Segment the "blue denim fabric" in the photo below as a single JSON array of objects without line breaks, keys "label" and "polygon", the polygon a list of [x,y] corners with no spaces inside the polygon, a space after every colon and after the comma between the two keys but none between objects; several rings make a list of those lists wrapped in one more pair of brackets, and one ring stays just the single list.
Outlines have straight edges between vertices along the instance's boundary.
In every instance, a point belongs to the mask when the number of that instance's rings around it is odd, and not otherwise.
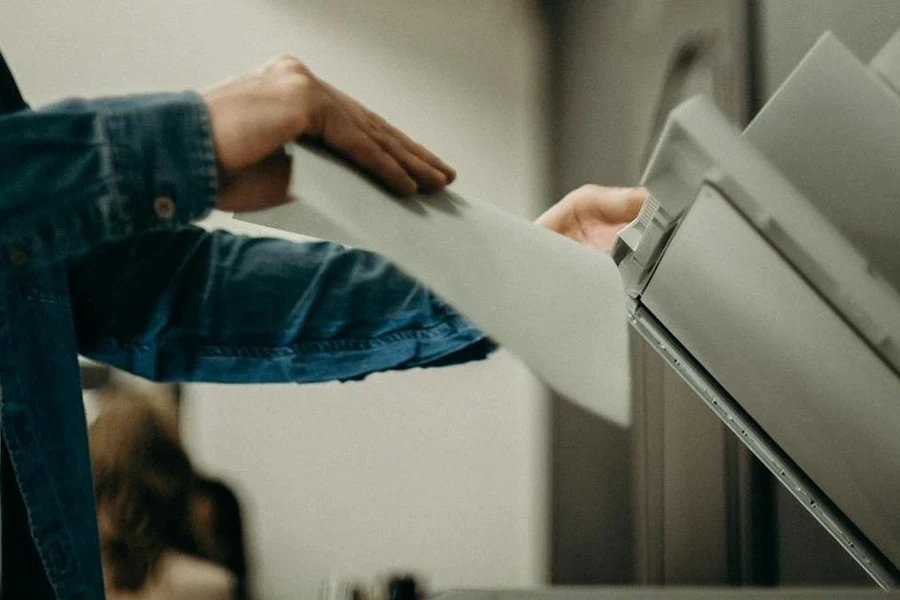
[{"label": "blue denim fabric", "polygon": [[[205,104],[193,93],[96,100],[74,100],[32,111],[24,105],[0,56],[0,174],[0,385],[2,389],[2,428],[39,555],[58,599],[102,599],[103,589],[93,491],[77,359],[79,353],[152,379],[233,382],[307,382],[357,379],[375,371],[447,364],[484,358],[494,348],[489,340],[427,291],[377,256],[327,243],[300,244],[206,232],[188,224],[212,209],[217,189],[217,169]],[[175,216],[158,216],[153,203],[160,195],[175,199]]]}]

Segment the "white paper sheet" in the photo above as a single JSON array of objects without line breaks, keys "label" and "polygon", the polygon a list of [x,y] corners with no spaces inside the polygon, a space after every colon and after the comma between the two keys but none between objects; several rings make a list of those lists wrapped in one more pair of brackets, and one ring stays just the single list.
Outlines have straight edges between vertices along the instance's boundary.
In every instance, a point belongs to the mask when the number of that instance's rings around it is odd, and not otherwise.
[{"label": "white paper sheet", "polygon": [[292,146],[294,176],[291,186],[296,202],[265,212],[239,215],[240,220],[334,241],[379,253],[435,292],[494,339],[523,360],[537,376],[564,396],[622,427],[630,424],[630,401],[620,382],[604,377],[603,363],[611,358],[611,348],[622,349],[626,333],[624,291],[617,269],[610,258],[488,204],[465,200],[450,191],[400,200],[394,197],[327,154],[312,148]]}]

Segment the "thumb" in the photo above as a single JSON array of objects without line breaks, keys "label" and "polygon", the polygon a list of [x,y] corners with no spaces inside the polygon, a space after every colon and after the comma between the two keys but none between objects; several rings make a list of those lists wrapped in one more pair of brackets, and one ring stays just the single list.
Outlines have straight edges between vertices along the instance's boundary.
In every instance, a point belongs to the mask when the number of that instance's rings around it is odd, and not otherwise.
[{"label": "thumb", "polygon": [[599,201],[590,203],[586,207],[585,215],[589,218],[596,218],[611,224],[624,225],[635,219],[640,211],[647,197],[647,191],[643,188],[610,188],[600,187],[597,192]]},{"label": "thumb", "polygon": [[242,170],[224,182],[217,199],[216,208],[223,211],[237,213],[261,210],[288,203],[291,199],[288,193],[291,174],[291,157],[282,151],[279,151],[252,166]]}]

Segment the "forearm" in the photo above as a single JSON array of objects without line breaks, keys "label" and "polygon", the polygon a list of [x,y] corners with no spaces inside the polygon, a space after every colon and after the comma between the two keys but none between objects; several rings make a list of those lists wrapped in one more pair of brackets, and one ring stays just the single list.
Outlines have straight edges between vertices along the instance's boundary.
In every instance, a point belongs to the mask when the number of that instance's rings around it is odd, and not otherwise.
[{"label": "forearm", "polygon": [[151,379],[236,382],[315,381],[356,379],[377,371],[449,364],[484,358],[494,347],[483,334],[416,283],[378,256],[326,243],[299,244],[267,239],[253,239],[191,228],[179,232],[150,234],[100,250],[73,265],[70,275],[80,352]]},{"label": "forearm", "polygon": [[146,231],[177,227],[204,215],[215,203],[217,181],[216,162],[205,106],[197,95],[189,93],[93,100],[72,100],[37,110],[23,110],[0,117],[0,257],[0,273],[41,266],[83,254],[100,245]]}]

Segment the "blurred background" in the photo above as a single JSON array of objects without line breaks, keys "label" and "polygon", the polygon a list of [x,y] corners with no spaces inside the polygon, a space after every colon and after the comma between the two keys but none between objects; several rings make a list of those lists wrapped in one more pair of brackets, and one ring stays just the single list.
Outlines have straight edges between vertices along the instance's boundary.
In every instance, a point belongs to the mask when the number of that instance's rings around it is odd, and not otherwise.
[{"label": "blurred background", "polygon": [[[197,469],[225,483],[240,502],[250,596],[261,599],[312,598],[350,582],[375,583],[395,573],[415,573],[432,589],[578,584],[866,584],[865,576],[767,474],[641,342],[633,337],[627,346],[609,348],[609,361],[598,366],[634,404],[633,428],[621,431],[548,392],[514,356],[500,352],[486,362],[448,369],[380,375],[359,383],[297,386],[187,385],[148,392],[165,398],[176,416],[180,440]],[[746,124],[822,32],[831,29],[865,62],[900,25],[900,4],[894,0],[339,0],[174,0],[149,3],[118,0],[7,0],[0,5],[0,45],[28,100],[35,106],[64,97],[205,87],[285,52],[301,58],[320,76],[358,98],[443,157],[461,173],[455,190],[530,218],[580,184],[635,185],[667,112],[696,92],[711,95],[734,123]],[[85,388],[138,384],[98,367],[85,365]],[[216,213],[205,225],[251,234],[273,234]],[[102,393],[88,391],[86,398],[93,416]]]}]

